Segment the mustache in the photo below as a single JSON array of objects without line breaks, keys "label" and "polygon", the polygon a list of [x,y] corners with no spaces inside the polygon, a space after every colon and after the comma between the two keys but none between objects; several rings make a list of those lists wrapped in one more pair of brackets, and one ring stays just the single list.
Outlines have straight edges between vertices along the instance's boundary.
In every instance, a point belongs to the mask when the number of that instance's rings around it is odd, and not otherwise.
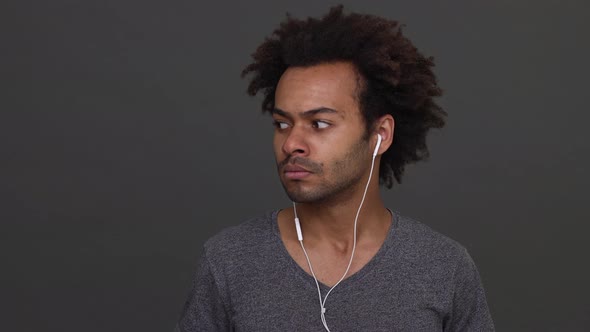
[{"label": "mustache", "polygon": [[322,173],[322,164],[314,162],[308,159],[301,157],[297,157],[299,156],[293,157],[289,156],[281,161],[277,163],[278,168],[279,170],[283,168],[289,164],[299,166],[304,168],[314,173]]}]

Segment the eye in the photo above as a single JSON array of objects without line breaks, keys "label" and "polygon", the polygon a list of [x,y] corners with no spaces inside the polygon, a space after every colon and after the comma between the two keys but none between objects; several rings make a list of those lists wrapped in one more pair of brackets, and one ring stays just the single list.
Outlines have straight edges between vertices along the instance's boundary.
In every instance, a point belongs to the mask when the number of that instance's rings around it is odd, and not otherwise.
[{"label": "eye", "polygon": [[331,125],[327,122],[323,121],[313,121],[313,127],[319,129],[323,129],[328,127]]},{"label": "eye", "polygon": [[273,120],[273,125],[278,129],[287,129],[289,125],[285,122],[280,121],[276,120]]}]

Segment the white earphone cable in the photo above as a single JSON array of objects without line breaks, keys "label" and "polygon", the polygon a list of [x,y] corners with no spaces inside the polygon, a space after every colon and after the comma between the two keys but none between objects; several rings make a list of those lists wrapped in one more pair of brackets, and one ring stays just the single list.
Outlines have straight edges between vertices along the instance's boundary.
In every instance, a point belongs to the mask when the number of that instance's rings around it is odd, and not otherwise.
[{"label": "white earphone cable", "polygon": [[317,287],[321,310],[321,319],[326,331],[330,332],[325,316],[325,303],[332,290],[342,282],[350,270],[356,248],[357,232],[357,224],[361,209],[365,199],[373,172],[376,153],[379,145],[378,144],[372,157],[371,167],[368,180],[358,209],[355,217],[354,226],[353,245],[350,259],[345,272],[338,282],[333,286],[330,289],[322,300],[321,290],[316,276],[313,270],[311,262],[303,244],[303,240],[300,231],[300,226],[295,203],[294,201],[293,204],[296,226],[298,231],[298,237],[312,275],[315,281]]}]

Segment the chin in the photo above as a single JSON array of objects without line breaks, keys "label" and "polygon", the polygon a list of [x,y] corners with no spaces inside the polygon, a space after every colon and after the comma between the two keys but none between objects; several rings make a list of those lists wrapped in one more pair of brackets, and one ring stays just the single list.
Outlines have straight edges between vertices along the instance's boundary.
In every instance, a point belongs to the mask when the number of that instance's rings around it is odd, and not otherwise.
[{"label": "chin", "polygon": [[283,185],[285,192],[291,201],[298,203],[308,203],[314,201],[313,193],[310,190],[303,189],[301,183],[295,183],[285,184],[283,181]]},{"label": "chin", "polygon": [[285,191],[287,195],[293,202],[300,203],[316,203],[324,201],[328,199],[331,195],[327,193],[320,190],[306,189],[300,187],[296,189],[290,189],[285,187]]}]

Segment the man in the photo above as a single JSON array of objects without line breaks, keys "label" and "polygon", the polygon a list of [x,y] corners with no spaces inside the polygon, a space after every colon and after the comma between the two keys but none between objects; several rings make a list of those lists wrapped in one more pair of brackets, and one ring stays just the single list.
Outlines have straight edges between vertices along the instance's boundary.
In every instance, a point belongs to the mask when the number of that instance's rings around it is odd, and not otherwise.
[{"label": "man", "polygon": [[369,15],[344,14],[341,7],[335,7],[322,19],[297,20],[289,17],[253,54],[254,61],[242,73],[254,75],[248,90],[251,95],[264,91],[263,110],[271,113],[275,126],[274,149],[280,180],[294,207],[277,210],[224,231],[207,241],[193,286],[176,331],[493,331],[494,327],[487,306],[484,292],[474,263],[461,245],[418,222],[387,209],[380,196],[379,181],[390,189],[394,179],[400,182],[405,165],[427,157],[426,136],[429,129],[443,127],[445,114],[432,99],[441,94],[432,71],[433,60],[423,57],[401,32],[396,22]]}]

